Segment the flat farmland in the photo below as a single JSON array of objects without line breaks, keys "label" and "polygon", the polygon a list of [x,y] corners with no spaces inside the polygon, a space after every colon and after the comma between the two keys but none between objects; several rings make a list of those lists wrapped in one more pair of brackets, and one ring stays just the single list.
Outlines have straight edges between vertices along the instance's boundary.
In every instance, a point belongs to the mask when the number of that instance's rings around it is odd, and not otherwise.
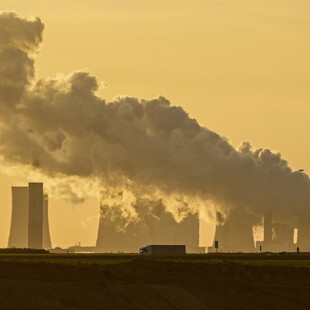
[{"label": "flat farmland", "polygon": [[217,309],[310,309],[310,254],[289,254],[285,255],[273,254],[222,254],[188,255],[181,257],[141,257],[136,254],[0,254],[0,309]]}]

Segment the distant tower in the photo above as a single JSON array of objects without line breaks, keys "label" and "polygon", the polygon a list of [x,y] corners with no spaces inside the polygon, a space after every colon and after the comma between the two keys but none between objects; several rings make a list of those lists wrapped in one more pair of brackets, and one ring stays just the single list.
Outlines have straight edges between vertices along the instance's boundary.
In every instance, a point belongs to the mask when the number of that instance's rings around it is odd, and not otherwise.
[{"label": "distant tower", "polygon": [[29,209],[28,220],[29,218],[28,225],[28,248],[34,248],[39,249],[43,248],[43,183],[29,183]]},{"label": "distant tower", "polygon": [[270,212],[268,212],[264,214],[264,245],[267,246],[271,246],[272,240],[272,213]]},{"label": "distant tower", "polygon": [[9,239],[8,243],[8,247],[25,248],[28,246],[28,187],[12,187],[12,210],[11,225]]},{"label": "distant tower", "polygon": [[43,196],[43,239],[42,241],[44,250],[45,249],[50,249],[52,248],[50,234],[49,230],[48,211],[48,196],[49,195],[45,194]]}]

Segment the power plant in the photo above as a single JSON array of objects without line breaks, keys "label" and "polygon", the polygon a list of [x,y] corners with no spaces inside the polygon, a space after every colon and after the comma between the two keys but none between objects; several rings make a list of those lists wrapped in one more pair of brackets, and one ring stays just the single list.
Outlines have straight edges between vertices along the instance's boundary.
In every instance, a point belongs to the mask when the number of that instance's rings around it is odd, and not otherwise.
[{"label": "power plant", "polygon": [[271,252],[292,251],[296,250],[297,245],[294,242],[294,227],[286,223],[273,223],[273,218],[271,211],[264,214],[264,241],[257,241],[257,247],[263,251]]},{"label": "power plant", "polygon": [[208,252],[220,251],[221,252],[253,252],[255,251],[253,231],[251,223],[240,223],[240,221],[236,221],[232,216],[228,216],[227,221],[220,220],[218,213],[217,216],[217,224],[215,234],[214,241],[217,241],[218,248],[212,247],[208,247]]},{"label": "power plant", "polygon": [[[256,241],[256,247],[254,246],[253,229],[251,224],[243,223],[241,221],[235,222],[229,215],[225,221],[217,216],[217,222],[214,240],[214,245],[208,248],[208,252],[256,252],[260,251],[267,252],[289,252],[296,251],[297,247],[301,251],[306,252],[310,251],[310,216],[301,218],[300,217],[298,225],[292,224],[292,221],[280,222],[273,222],[273,216],[271,212],[266,212],[263,217],[263,240],[259,241]],[[295,232],[298,231],[297,237],[294,241]]]},{"label": "power plant", "polygon": [[[205,247],[199,247],[199,214],[187,212],[180,221],[176,221],[173,214],[169,212],[161,201],[150,201],[139,199],[132,205],[134,218],[125,213],[121,205],[110,205],[106,203],[106,194],[102,191],[100,201],[100,219],[95,252],[137,252],[142,245],[186,245],[186,253],[205,253]],[[253,228],[250,220],[247,221],[243,214],[230,212],[225,220],[219,212],[217,216],[217,224],[214,238],[215,246],[209,247],[207,252],[254,252],[261,251],[266,252],[295,251],[298,247],[302,252],[310,251],[310,216],[300,217],[298,222],[273,222],[273,216],[272,212],[266,212],[263,217],[263,240],[256,242],[256,248],[254,242]],[[29,183],[27,187],[12,187],[12,214],[10,231],[8,243],[9,248],[51,249],[52,247],[49,229],[48,212],[48,195],[43,192],[43,183]]]},{"label": "power plant", "polygon": [[100,218],[96,249],[97,252],[137,252],[141,245],[154,244],[158,244],[167,245],[171,244],[178,245],[186,245],[186,249],[188,253],[205,253],[205,247],[199,247],[199,217],[198,213],[189,213],[178,223],[174,218],[172,214],[166,210],[164,205],[159,202],[150,202],[146,203],[139,201],[133,206],[138,217],[131,221],[125,218],[121,212],[121,208],[108,206],[105,202],[105,198],[103,193],[101,193],[100,214]]},{"label": "power plant", "polygon": [[48,195],[43,193],[43,183],[29,183],[29,187],[12,187],[12,213],[11,224],[8,247],[41,249],[44,248],[46,249],[51,248],[51,242],[49,230],[48,215]]}]

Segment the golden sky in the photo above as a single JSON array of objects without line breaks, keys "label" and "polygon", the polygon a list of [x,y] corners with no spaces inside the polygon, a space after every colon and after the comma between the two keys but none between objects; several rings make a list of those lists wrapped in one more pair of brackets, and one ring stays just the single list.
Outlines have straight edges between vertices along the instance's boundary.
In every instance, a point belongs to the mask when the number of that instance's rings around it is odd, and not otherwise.
[{"label": "golden sky", "polygon": [[[13,10],[23,17],[39,16],[45,24],[44,38],[41,52],[35,61],[39,77],[53,76],[59,73],[68,73],[73,70],[86,68],[102,82],[100,93],[107,100],[119,95],[129,95],[141,98],[152,98],[162,94],[175,105],[180,105],[201,124],[227,137],[234,146],[245,140],[249,141],[256,147],[267,147],[280,152],[294,169],[302,168],[310,172],[309,154],[310,146],[308,135],[310,128],[310,90],[309,86],[310,76],[310,2],[305,0],[235,0],[93,0],[26,0],[1,0],[0,11]],[[50,227],[53,246],[69,246],[80,240],[83,244],[95,244],[98,225],[98,203],[95,198],[81,205],[73,205],[68,202],[52,200],[50,204]],[[1,208],[0,213],[0,247],[6,247],[8,238],[11,207],[10,185],[24,185],[27,180],[0,175]]]}]

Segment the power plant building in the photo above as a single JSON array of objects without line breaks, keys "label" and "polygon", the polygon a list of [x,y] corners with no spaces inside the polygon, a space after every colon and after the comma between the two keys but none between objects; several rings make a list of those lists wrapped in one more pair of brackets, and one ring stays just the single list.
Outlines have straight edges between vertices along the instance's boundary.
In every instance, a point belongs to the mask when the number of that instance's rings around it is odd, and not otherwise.
[{"label": "power plant building", "polygon": [[198,214],[187,214],[182,221],[178,223],[174,218],[172,214],[166,210],[164,205],[160,202],[151,202],[147,203],[142,206],[137,203],[134,207],[137,215],[137,219],[131,221],[123,215],[121,206],[113,207],[109,206],[104,203],[104,195],[101,193],[100,218],[96,249],[97,252],[137,252],[142,245],[152,244],[171,245],[186,245],[186,249],[188,253],[192,253],[205,252],[205,248],[199,246],[199,218]]},{"label": "power plant building", "polygon": [[264,213],[264,241],[257,241],[256,246],[258,250],[260,247],[263,252],[271,252],[292,251],[296,246],[294,243],[294,227],[286,223],[273,223],[272,212]]},{"label": "power plant building", "polygon": [[214,240],[218,242],[218,249],[211,247],[208,248],[208,252],[213,252],[217,251],[222,252],[254,252],[255,250],[254,243],[254,239],[252,225],[247,223],[243,223],[237,222],[228,217],[224,223],[218,223],[216,227],[215,235]]},{"label": "power plant building", "polygon": [[43,183],[29,183],[29,187],[12,187],[12,215],[10,233],[8,247],[25,248],[34,248],[38,249],[45,248],[51,248],[51,243],[48,220],[48,196],[43,194]]}]

